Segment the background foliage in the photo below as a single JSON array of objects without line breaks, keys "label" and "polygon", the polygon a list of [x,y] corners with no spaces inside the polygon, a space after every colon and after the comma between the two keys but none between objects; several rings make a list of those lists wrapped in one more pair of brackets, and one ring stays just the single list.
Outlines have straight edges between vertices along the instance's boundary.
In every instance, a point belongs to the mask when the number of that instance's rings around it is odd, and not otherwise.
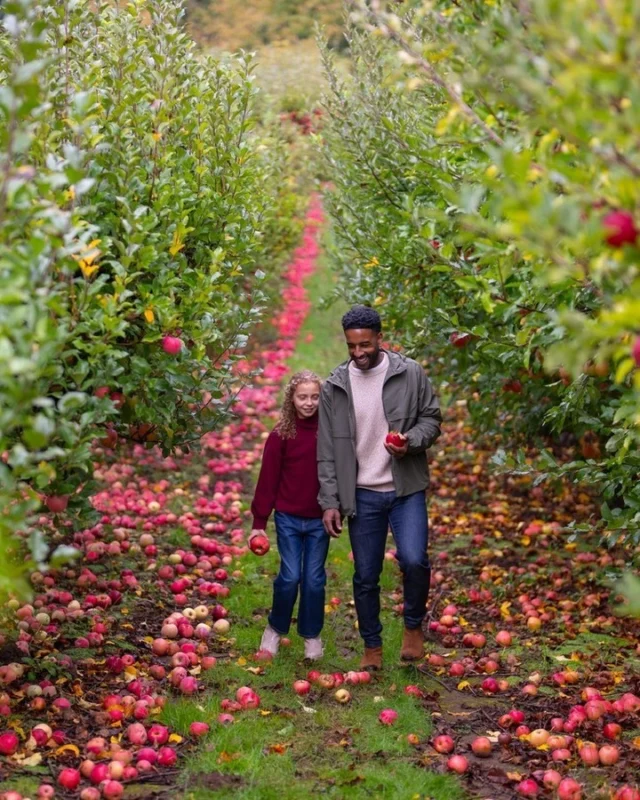
[{"label": "background foliage", "polygon": [[[68,513],[88,521],[93,449],[97,436],[104,447],[132,441],[161,446],[165,453],[187,444],[225,419],[234,357],[277,287],[277,280],[265,280],[265,264],[274,271],[299,232],[300,197],[286,177],[290,155],[273,128],[264,127],[254,112],[253,66],[249,57],[221,61],[201,56],[181,26],[182,4],[163,0],[137,0],[126,5],[68,0],[54,4],[23,0],[5,3],[0,49],[0,455],[0,546],[3,565],[14,534],[49,496],[68,503]],[[179,355],[167,354],[160,343],[167,334],[182,339]],[[15,586],[18,569],[1,577]],[[47,547],[39,543],[36,561],[46,557]]]},{"label": "background foliage", "polygon": [[[638,327],[640,242],[612,245],[603,219],[610,211],[621,210],[639,226],[640,172],[640,91],[638,86],[640,6],[633,0],[618,2],[535,0],[530,2],[425,0],[417,3],[356,5],[350,34],[353,76],[345,80],[333,70],[329,52],[324,53],[331,86],[325,153],[335,188],[328,201],[338,243],[333,255],[342,278],[337,294],[377,306],[388,330],[414,356],[427,357],[431,371],[438,373],[443,394],[467,399],[475,427],[496,436],[497,460],[507,469],[535,474],[537,481],[564,476],[593,485],[601,495],[603,519],[611,542],[629,534],[638,542],[640,517],[638,433],[640,374],[631,353]],[[535,440],[541,448],[535,464],[513,445]],[[552,444],[572,445],[570,461],[555,459]]]}]

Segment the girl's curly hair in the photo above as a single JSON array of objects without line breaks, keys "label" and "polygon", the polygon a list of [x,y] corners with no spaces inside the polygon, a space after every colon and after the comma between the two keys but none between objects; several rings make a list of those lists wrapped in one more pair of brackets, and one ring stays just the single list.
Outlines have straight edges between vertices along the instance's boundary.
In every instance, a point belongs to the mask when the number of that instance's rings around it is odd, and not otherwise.
[{"label": "girl's curly hair", "polygon": [[283,403],[279,419],[275,427],[282,439],[293,439],[296,435],[296,419],[297,415],[293,401],[293,397],[296,389],[300,384],[309,382],[316,383],[320,388],[322,385],[322,380],[317,374],[309,370],[303,370],[294,374],[285,388]]}]

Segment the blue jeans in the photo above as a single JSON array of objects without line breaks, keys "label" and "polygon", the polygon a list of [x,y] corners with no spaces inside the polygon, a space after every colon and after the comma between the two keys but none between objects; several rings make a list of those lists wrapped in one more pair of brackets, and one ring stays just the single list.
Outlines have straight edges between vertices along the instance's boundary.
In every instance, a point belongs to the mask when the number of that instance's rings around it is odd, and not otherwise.
[{"label": "blue jeans", "polygon": [[427,552],[428,540],[428,526],[425,492],[419,492],[397,499],[395,492],[379,492],[358,488],[356,492],[356,516],[349,518],[349,534],[353,553],[355,569],[353,580],[354,597],[360,633],[366,647],[377,647],[382,644],[380,614],[380,589],[379,580],[383,565],[387,535],[390,526],[396,544],[397,556],[403,576],[404,590],[404,616],[405,626],[410,629],[420,628],[426,611],[430,580],[430,566]]},{"label": "blue jeans", "polygon": [[315,638],[321,633],[324,620],[325,590],[326,580],[325,563],[329,546],[329,536],[324,529],[321,519],[307,518],[275,511],[275,523],[278,549],[281,559],[280,570],[273,584],[273,604],[269,619],[270,626],[282,635],[288,633],[299,586],[300,594],[297,628],[300,635],[305,638]]}]

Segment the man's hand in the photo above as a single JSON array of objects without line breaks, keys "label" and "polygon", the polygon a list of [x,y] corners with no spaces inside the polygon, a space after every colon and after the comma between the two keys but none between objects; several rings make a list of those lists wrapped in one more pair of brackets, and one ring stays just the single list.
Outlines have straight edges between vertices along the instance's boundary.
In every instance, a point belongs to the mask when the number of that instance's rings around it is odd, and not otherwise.
[{"label": "man's hand", "polygon": [[325,530],[331,537],[336,538],[340,535],[342,528],[342,521],[340,513],[338,509],[328,509],[324,511],[322,520]]},{"label": "man's hand", "polygon": [[249,537],[248,541],[250,542],[255,536],[262,536],[266,535],[266,534],[265,530],[259,529],[253,529],[250,534]]},{"label": "man's hand", "polygon": [[385,442],[384,446],[387,451],[393,457],[398,459],[403,457],[407,453],[409,445],[406,437],[401,437],[405,440],[402,446],[398,446]]}]

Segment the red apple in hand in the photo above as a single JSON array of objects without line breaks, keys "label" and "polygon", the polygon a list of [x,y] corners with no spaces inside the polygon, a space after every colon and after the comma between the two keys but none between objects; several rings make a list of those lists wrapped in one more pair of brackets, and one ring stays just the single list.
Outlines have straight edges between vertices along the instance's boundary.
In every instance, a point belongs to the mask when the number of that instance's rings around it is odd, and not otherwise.
[{"label": "red apple in hand", "polygon": [[385,443],[396,447],[401,448],[405,445],[406,439],[404,435],[397,431],[391,431],[386,435]]},{"label": "red apple in hand", "polygon": [[249,545],[250,548],[253,553],[259,556],[265,555],[270,550],[270,544],[267,536],[262,533],[251,538]]}]

